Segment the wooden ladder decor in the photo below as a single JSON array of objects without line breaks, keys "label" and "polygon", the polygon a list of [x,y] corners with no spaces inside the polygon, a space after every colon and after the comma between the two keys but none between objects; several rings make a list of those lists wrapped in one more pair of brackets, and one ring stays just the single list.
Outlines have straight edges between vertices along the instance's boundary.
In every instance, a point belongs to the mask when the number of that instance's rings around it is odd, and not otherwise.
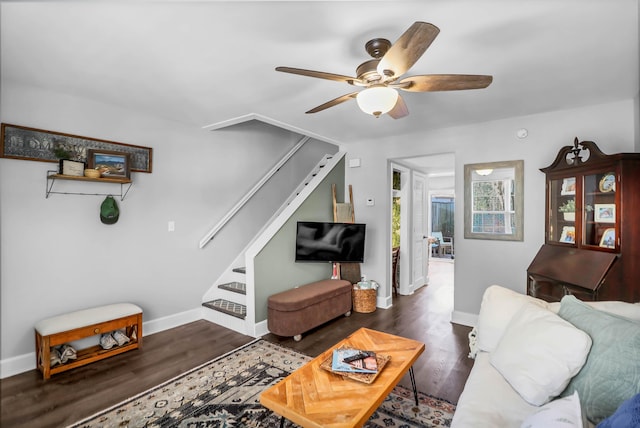
[{"label": "wooden ladder decor", "polygon": [[[349,184],[349,202],[339,203],[337,202],[336,193],[336,185],[332,183],[333,214],[334,218],[334,222],[351,223],[355,223],[355,215],[353,201],[353,195],[352,186]],[[361,278],[360,263],[338,263],[337,266],[338,278],[347,280],[354,284],[360,281]]]}]

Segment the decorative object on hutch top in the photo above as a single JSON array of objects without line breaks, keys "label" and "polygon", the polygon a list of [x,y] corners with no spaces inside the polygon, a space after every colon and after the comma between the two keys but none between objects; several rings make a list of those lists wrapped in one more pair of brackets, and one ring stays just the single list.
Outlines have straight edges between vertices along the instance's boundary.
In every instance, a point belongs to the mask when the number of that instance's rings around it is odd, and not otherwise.
[{"label": "decorative object on hutch top", "polygon": [[524,194],[523,180],[524,160],[516,160],[464,165],[464,237],[474,239],[523,241],[523,208]]},{"label": "decorative object on hutch top", "polygon": [[115,151],[123,153],[128,153],[131,165],[130,171],[152,173],[152,148],[62,133],[2,123],[1,127],[0,150],[0,157],[48,162],[59,162],[59,157],[68,157],[73,160],[84,162],[88,161],[88,150],[92,149],[102,151]]},{"label": "decorative object on hutch top", "polygon": [[[640,153],[621,153],[609,155],[604,154],[593,141],[580,141],[576,138],[573,145],[562,147],[552,165],[540,170],[546,174],[546,188],[545,243],[540,249],[527,270],[527,291],[530,295],[549,301],[559,301],[564,295],[572,294],[583,300],[620,300],[630,302],[640,302],[640,222],[638,216],[640,205]],[[573,217],[563,215],[571,211],[575,213]]]}]

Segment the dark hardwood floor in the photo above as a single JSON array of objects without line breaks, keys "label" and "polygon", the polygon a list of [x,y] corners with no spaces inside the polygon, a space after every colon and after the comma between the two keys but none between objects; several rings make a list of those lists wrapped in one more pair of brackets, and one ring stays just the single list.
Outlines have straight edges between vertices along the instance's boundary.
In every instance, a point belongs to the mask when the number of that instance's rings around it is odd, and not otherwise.
[{"label": "dark hardwood floor", "polygon": [[[108,407],[253,340],[252,338],[204,321],[198,321],[170,330],[144,337],[143,348],[53,376],[49,381],[43,381],[39,372],[35,370],[0,380],[1,404],[0,427],[63,427]],[[369,314],[354,313],[349,317],[341,317],[305,334],[300,342],[268,334],[264,339],[314,356],[363,326],[422,341],[426,344],[426,349],[414,366],[418,390],[456,403],[473,363],[468,357],[467,335],[470,328],[449,323],[453,299],[452,277],[453,263],[435,260],[431,265],[429,286],[421,288],[414,295],[394,297],[394,307],[385,310],[379,309]],[[410,380],[406,376],[399,384],[410,388]]]}]

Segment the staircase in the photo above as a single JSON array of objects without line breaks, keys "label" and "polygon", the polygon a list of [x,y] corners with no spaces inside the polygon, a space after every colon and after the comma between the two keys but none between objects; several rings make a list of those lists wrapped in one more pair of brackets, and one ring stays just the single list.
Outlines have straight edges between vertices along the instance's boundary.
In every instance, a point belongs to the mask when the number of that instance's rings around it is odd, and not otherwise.
[{"label": "staircase", "polygon": [[[236,266],[246,266],[245,249],[231,264],[229,268],[219,277],[215,284],[204,296],[202,306],[213,311],[205,311],[203,317],[210,321],[241,333],[251,335],[254,330],[253,315],[247,319],[247,283],[253,284],[253,281],[248,281],[246,268]],[[265,225],[261,231],[257,234],[256,239],[261,236],[276,219],[290,206],[309,184],[321,181],[324,177],[320,172],[335,156],[326,154],[307,176],[285,201],[281,207]],[[254,242],[250,242],[246,248],[250,247]],[[253,291],[248,298],[253,299]],[[253,310],[253,303],[249,310]]]},{"label": "staircase", "polygon": [[[222,298],[219,298],[202,303],[203,306],[243,320],[246,318],[246,304],[244,304]],[[237,295],[246,296],[246,282],[233,281],[217,285],[217,289],[239,294]],[[239,268],[233,268],[232,272],[244,275],[246,274],[246,270],[243,266]]]}]

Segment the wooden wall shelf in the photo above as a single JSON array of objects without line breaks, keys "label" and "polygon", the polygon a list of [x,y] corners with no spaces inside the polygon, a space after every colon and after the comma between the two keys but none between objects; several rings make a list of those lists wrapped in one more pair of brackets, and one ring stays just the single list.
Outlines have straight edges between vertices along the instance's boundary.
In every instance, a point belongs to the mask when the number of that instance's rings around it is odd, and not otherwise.
[{"label": "wooden wall shelf", "polygon": [[[93,178],[82,176],[73,176],[60,174],[55,171],[51,170],[47,171],[46,182],[46,198],[48,198],[50,194],[65,194],[78,195],[119,196],[121,201],[125,198],[133,183],[131,179],[126,177],[120,178]],[[56,180],[81,181],[108,184],[120,184],[120,192],[116,193],[112,192],[108,193],[95,193],[73,192],[61,192],[53,190]]]}]

